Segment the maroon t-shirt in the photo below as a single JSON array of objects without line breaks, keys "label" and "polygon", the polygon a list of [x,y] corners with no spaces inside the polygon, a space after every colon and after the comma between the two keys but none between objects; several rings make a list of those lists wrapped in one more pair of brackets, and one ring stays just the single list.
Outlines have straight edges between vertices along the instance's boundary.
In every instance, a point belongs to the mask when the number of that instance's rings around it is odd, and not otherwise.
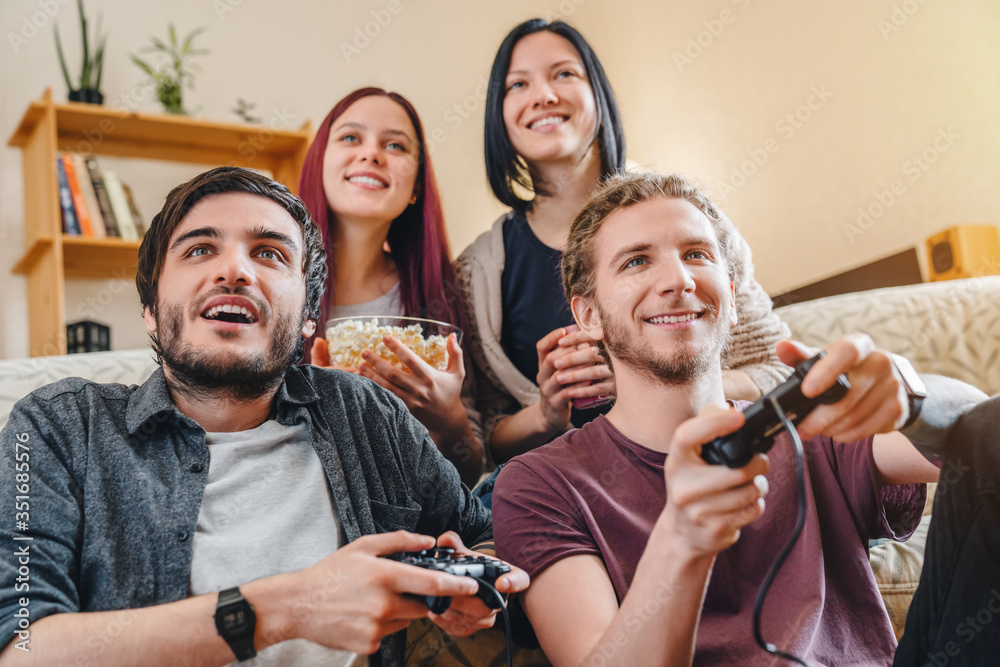
[{"label": "maroon t-shirt", "polygon": [[[806,443],[806,519],[804,530],[774,582],[763,606],[762,631],[764,639],[815,664],[840,665],[890,664],[897,643],[868,562],[868,540],[885,537],[901,540],[908,538],[919,522],[926,496],[926,484],[882,487],[878,481],[870,440],[840,444],[820,436]],[[620,603],[627,592],[654,525],[665,504],[664,453],[651,450],[621,435],[605,417],[599,419],[513,460],[500,473],[493,496],[493,524],[497,555],[526,570],[532,577],[560,559],[579,554],[597,555],[604,561]],[[752,628],[753,602],[765,576],[793,529],[798,511],[793,449],[786,433],[781,435],[770,452],[769,492],[764,516],[743,529],[737,544],[717,555],[697,632],[695,664],[768,664],[772,659],[755,644]]]}]

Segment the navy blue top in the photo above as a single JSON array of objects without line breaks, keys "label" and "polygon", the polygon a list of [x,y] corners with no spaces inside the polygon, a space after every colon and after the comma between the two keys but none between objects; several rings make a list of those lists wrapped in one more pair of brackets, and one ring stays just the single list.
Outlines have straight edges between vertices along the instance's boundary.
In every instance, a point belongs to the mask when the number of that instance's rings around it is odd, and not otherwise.
[{"label": "navy blue top", "polygon": [[[503,319],[501,333],[501,344],[506,354],[522,374],[535,382],[538,372],[538,355],[536,345],[540,339],[555,329],[573,324],[574,320],[564,292],[561,274],[562,252],[546,245],[536,237],[523,213],[515,212],[503,223],[503,238],[505,250],[505,263],[501,279]],[[611,403],[594,409],[572,411],[571,422],[578,427],[609,411]]]}]

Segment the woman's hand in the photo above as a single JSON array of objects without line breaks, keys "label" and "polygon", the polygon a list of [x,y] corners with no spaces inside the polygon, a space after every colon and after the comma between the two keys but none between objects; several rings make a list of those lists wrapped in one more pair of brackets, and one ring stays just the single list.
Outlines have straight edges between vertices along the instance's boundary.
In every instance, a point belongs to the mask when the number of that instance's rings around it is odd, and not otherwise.
[{"label": "woman's hand", "polygon": [[464,482],[474,484],[481,472],[483,461],[482,445],[473,435],[461,397],[465,373],[462,350],[454,333],[447,340],[448,363],[444,370],[435,369],[397,339],[386,335],[382,341],[410,371],[400,369],[368,349],[362,352],[363,362],[358,370],[360,374],[390,391],[403,401],[411,412],[428,430],[432,439],[445,456],[458,468]]},{"label": "woman's hand", "polygon": [[539,369],[537,381],[541,394],[540,406],[543,423],[542,428],[547,433],[559,433],[569,426],[573,399],[613,396],[615,392],[613,375],[592,339],[575,325],[554,330],[539,340],[536,346],[539,358]]},{"label": "woman's hand", "polygon": [[447,341],[448,361],[446,369],[441,371],[431,366],[393,336],[383,336],[383,342],[407,367],[409,371],[398,368],[370,350],[362,351],[363,364],[359,368],[359,373],[392,392],[404,402],[410,410],[429,430],[434,431],[465,418],[465,412],[461,400],[461,390],[465,375],[462,352],[455,335],[450,334]]}]

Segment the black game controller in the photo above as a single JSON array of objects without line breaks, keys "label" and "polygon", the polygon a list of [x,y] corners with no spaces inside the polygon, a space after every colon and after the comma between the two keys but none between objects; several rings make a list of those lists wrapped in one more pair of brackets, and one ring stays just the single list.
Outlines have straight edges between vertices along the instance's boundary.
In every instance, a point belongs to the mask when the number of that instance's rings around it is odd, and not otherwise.
[{"label": "black game controller", "polygon": [[807,398],[801,393],[800,386],[805,376],[815,363],[825,356],[825,352],[821,352],[815,356],[801,363],[787,380],[747,408],[744,413],[746,422],[739,430],[716,439],[704,445],[701,453],[704,460],[712,464],[724,464],[731,468],[745,466],[756,453],[767,453],[782,428],[782,423],[769,402],[771,398],[775,398],[791,422],[797,425],[818,405],[835,403],[843,398],[851,386],[844,374],[839,376],[835,384],[817,397]]},{"label": "black game controller", "polygon": [[[401,552],[385,557],[393,560],[423,568],[460,576],[468,576],[488,582],[492,587],[500,576],[511,571],[509,566],[498,560],[483,556],[457,556],[452,548],[441,547],[417,552]],[[450,606],[452,598],[448,596],[439,597],[433,596],[412,595],[425,603],[429,610],[437,614],[444,613]],[[491,609],[500,609],[502,605],[496,596],[492,595],[490,590],[481,585],[476,595]]]}]

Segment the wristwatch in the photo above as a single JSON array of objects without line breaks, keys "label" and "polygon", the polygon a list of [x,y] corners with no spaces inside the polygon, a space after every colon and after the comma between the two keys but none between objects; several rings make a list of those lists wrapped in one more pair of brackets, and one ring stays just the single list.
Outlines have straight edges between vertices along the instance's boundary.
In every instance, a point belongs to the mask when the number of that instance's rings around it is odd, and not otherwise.
[{"label": "wristwatch", "polygon": [[238,587],[234,587],[226,590],[220,591],[214,619],[219,635],[227,642],[239,662],[251,659],[257,655],[254,646],[254,637],[256,618],[253,606],[242,595]]},{"label": "wristwatch", "polygon": [[901,378],[908,397],[909,409],[909,415],[906,421],[898,430],[903,430],[915,423],[919,416],[923,402],[926,397],[926,388],[919,375],[908,360],[901,355],[890,353],[890,358]]}]

